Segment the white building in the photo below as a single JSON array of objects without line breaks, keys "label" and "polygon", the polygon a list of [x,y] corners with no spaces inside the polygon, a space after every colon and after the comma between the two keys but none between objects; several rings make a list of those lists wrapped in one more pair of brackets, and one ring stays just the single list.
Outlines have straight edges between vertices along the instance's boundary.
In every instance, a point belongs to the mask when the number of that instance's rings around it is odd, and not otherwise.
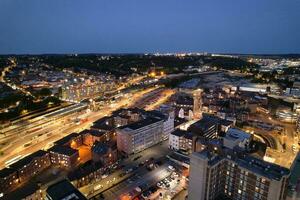
[{"label": "white building", "polygon": [[170,133],[174,131],[174,126],[175,112],[173,108],[168,106],[162,105],[159,110],[165,115],[165,117],[163,125],[163,134],[164,139],[168,139],[170,134]]},{"label": "white building", "polygon": [[250,143],[252,139],[252,135],[241,130],[233,128],[230,128],[227,132],[225,138],[224,136],[223,142],[224,146],[230,149],[232,149],[236,146],[238,146],[243,149],[247,149],[248,148]]},{"label": "white building", "polygon": [[139,152],[156,144],[164,140],[164,131],[163,133],[164,127],[163,129],[164,119],[149,117],[145,119],[119,128],[117,130],[117,144],[118,150],[123,152],[127,154],[130,154]]},{"label": "white building", "polygon": [[181,150],[190,151],[192,148],[192,144],[193,138],[191,133],[187,131],[178,129],[174,130],[169,136],[169,148],[173,150]]}]

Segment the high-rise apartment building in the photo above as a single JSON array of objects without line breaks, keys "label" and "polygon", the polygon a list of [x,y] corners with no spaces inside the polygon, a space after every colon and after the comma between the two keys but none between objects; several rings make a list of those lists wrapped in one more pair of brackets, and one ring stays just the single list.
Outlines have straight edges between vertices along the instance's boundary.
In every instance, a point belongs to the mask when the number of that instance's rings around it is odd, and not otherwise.
[{"label": "high-rise apartment building", "polygon": [[238,148],[231,149],[224,147],[213,146],[215,147],[209,147],[200,152],[195,152],[191,155],[190,166],[189,187],[188,200],[212,200],[217,199],[250,200],[285,200],[287,193],[287,188],[290,172],[289,170],[280,166],[266,162],[261,159],[252,156],[242,151]]}]

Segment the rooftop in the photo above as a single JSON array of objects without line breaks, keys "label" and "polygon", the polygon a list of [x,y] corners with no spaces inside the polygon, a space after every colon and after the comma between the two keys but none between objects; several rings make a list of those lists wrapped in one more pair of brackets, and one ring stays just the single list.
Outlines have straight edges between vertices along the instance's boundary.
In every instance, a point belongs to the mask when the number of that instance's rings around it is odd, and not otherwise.
[{"label": "rooftop", "polygon": [[98,123],[94,123],[92,127],[91,125],[91,129],[95,129],[100,130],[110,131],[114,129],[114,127],[109,125],[104,122],[100,123],[99,121]]},{"label": "rooftop", "polygon": [[109,150],[109,146],[106,144],[102,142],[96,142],[92,147],[92,152],[94,152],[98,154],[106,154]]},{"label": "rooftop", "polygon": [[64,146],[56,145],[49,149],[50,152],[52,152],[64,155],[71,156],[78,152],[78,151],[67,146]]},{"label": "rooftop", "polygon": [[90,160],[90,161],[87,162],[79,166],[76,170],[72,171],[68,174],[68,179],[69,177],[70,181],[79,179],[86,176],[99,169],[103,167],[102,163],[100,162],[96,162],[96,163]]},{"label": "rooftop", "polygon": [[107,132],[93,129],[87,130],[89,129],[87,129],[84,130],[79,133],[79,134],[83,135],[88,134],[98,137],[99,137],[105,134]]},{"label": "rooftop", "polygon": [[145,119],[137,122],[135,122],[131,124],[120,127],[118,128],[121,129],[125,129],[136,130],[149,125],[153,124],[157,122],[162,121],[162,119],[155,118],[151,117],[149,117]]},{"label": "rooftop", "polygon": [[78,137],[80,135],[77,133],[71,133],[71,134],[66,136],[61,139],[54,142],[55,144],[60,145],[64,145],[69,142],[74,138]]},{"label": "rooftop", "polygon": [[241,130],[234,128],[230,128],[227,132],[226,136],[225,137],[226,139],[231,140],[236,140],[240,139],[242,140],[251,138],[251,134],[245,132]]},{"label": "rooftop", "polygon": [[64,180],[62,181],[61,181],[48,187],[46,191],[48,196],[53,200],[71,199],[82,200],[86,200],[87,198],[76,189],[69,181],[65,180]]},{"label": "rooftop", "polygon": [[0,178],[4,178],[14,173],[16,173],[16,170],[8,168],[3,168],[5,169],[0,170]]},{"label": "rooftop", "polygon": [[18,170],[22,168],[26,165],[30,164],[35,158],[38,158],[43,156],[48,153],[47,152],[42,150],[38,150],[40,151],[37,151],[23,158],[15,163],[12,164],[8,167],[12,169]]},{"label": "rooftop", "polygon": [[278,165],[270,163],[252,156],[246,153],[239,152],[223,147],[222,149],[222,153],[218,154],[214,152],[212,152],[207,149],[204,150],[200,152],[196,152],[195,155],[204,158],[209,159],[209,163],[210,165],[214,165],[223,159],[227,159],[232,161],[236,163],[239,166],[264,177],[275,180],[280,180],[283,176],[288,175],[291,171],[287,169]]},{"label": "rooftop", "polygon": [[40,189],[36,183],[29,183],[31,184],[26,184],[21,187],[17,189],[12,192],[11,192],[2,198],[0,199],[4,200],[27,199],[25,198],[35,193]]},{"label": "rooftop", "polygon": [[188,132],[184,130],[178,129],[174,130],[171,134],[177,136],[177,137],[181,137],[187,134]]}]

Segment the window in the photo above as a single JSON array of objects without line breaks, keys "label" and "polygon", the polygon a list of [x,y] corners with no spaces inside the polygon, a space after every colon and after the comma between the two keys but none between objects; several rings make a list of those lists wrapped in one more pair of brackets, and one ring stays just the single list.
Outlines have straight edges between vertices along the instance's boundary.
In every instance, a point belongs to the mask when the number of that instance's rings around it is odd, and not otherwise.
[{"label": "window", "polygon": [[238,188],[238,193],[241,194],[243,192],[239,189]]}]

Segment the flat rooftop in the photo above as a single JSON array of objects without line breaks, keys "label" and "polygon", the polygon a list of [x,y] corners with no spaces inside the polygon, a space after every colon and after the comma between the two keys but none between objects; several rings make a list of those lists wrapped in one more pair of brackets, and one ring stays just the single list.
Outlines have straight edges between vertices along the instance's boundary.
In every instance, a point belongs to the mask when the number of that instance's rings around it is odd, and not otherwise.
[{"label": "flat rooftop", "polygon": [[23,158],[15,163],[11,164],[9,167],[9,168],[17,170],[22,168],[26,165],[30,164],[35,158],[38,158],[43,156],[49,152],[47,152],[42,150],[38,150],[40,151],[37,151]]},{"label": "flat rooftop", "polygon": [[234,162],[239,165],[238,166],[246,169],[251,172],[253,172],[261,176],[274,180],[279,180],[284,176],[289,174],[290,170],[288,169],[275,164],[271,163],[265,161],[252,156],[246,153],[244,153],[241,155],[235,153],[236,151],[223,147],[222,152],[223,150],[223,154],[214,154],[207,149],[203,150],[204,151],[194,153],[195,155],[200,157],[209,159],[209,163],[210,165],[214,165],[220,161],[221,160],[226,159]]},{"label": "flat rooftop", "polygon": [[78,152],[78,151],[67,146],[64,146],[56,145],[52,147],[49,150],[49,152],[52,152],[64,155],[71,156]]},{"label": "flat rooftop", "polygon": [[46,191],[48,196],[53,200],[57,200],[68,199],[73,200],[71,199],[82,200],[86,200],[87,198],[74,187],[69,181],[65,180],[61,181],[48,187]]},{"label": "flat rooftop", "polygon": [[143,120],[141,120],[137,122],[135,122],[131,124],[120,127],[119,128],[119,129],[123,129],[123,130],[125,129],[136,130],[152,124],[156,123],[160,121],[162,121],[162,119],[155,118],[151,117],[149,117]]}]

